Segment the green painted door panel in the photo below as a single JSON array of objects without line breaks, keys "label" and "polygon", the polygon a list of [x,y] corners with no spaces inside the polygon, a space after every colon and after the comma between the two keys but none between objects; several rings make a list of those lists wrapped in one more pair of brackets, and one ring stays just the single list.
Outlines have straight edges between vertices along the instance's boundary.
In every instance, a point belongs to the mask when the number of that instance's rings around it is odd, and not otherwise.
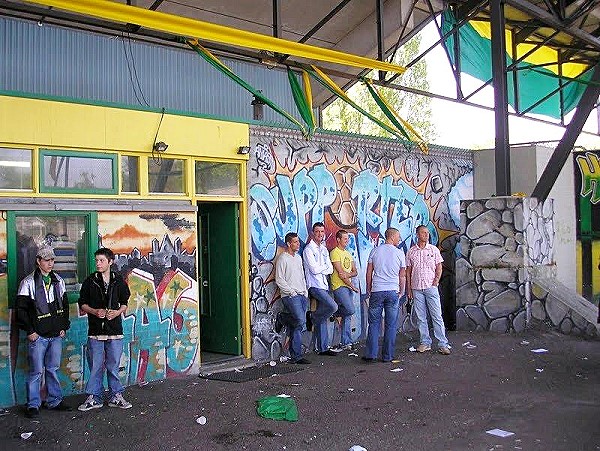
[{"label": "green painted door panel", "polygon": [[221,202],[217,203],[199,203],[198,208],[199,246],[199,280],[201,321],[200,326],[201,341],[200,346],[203,351],[237,355],[241,355],[241,342],[239,248],[238,204],[233,202]]}]

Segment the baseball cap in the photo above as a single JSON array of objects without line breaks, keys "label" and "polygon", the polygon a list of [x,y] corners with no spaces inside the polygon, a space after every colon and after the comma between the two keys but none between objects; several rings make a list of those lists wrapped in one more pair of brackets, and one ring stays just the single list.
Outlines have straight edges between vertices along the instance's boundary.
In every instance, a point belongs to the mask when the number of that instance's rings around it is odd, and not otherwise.
[{"label": "baseball cap", "polygon": [[44,246],[40,246],[37,252],[36,256],[41,258],[45,260],[54,259],[56,258],[54,251],[52,247],[47,245],[42,245]]}]

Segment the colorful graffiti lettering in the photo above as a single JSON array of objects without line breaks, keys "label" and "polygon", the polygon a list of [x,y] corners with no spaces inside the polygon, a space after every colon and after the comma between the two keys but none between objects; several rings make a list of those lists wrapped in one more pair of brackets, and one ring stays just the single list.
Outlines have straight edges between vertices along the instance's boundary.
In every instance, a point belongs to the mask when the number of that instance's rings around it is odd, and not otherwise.
[{"label": "colorful graffiti lettering", "polygon": [[590,202],[593,204],[600,202],[600,159],[598,155],[590,152],[586,152],[585,155],[579,155],[576,157],[576,161],[579,167],[581,178],[581,185],[580,194],[582,197],[586,197],[590,195]]},{"label": "colorful graffiti lettering", "polygon": [[[253,306],[253,358],[277,358],[279,350],[284,348],[284,338],[274,333],[272,329],[275,311],[281,308],[276,301],[276,292],[272,263],[285,244],[284,237],[289,232],[296,232],[304,245],[310,238],[310,228],[315,221],[325,222],[329,249],[335,246],[335,233],[340,227],[350,232],[350,250],[356,262],[361,296],[356,296],[357,315],[353,326],[355,339],[361,337],[366,320],[362,314],[360,297],[364,295],[366,263],[371,250],[381,241],[386,228],[393,227],[399,229],[403,238],[402,246],[406,251],[413,241],[415,226],[424,224],[428,227],[434,244],[440,244],[444,239],[456,234],[457,226],[451,219],[459,214],[448,212],[448,194],[459,177],[472,178],[472,163],[445,161],[441,165],[422,158],[415,158],[404,151],[384,151],[370,146],[354,149],[351,158],[344,145],[325,145],[317,140],[308,145],[291,139],[257,137],[251,141],[253,151],[249,163],[249,220],[253,270],[251,302]],[[333,334],[339,333],[333,323]],[[448,247],[453,250],[455,242]]]},{"label": "colorful graffiti lettering", "polygon": [[[138,240],[140,247],[146,245],[150,252],[144,254],[137,248],[128,247],[126,252],[116,255],[114,268],[126,277],[132,294],[123,320],[124,336],[124,350],[120,364],[120,376],[123,384],[128,385],[162,379],[195,371],[199,365],[199,346],[198,289],[196,278],[195,249],[189,253],[183,243],[183,237],[193,244],[195,237],[195,230],[166,221],[163,215],[157,219],[151,215],[146,215],[156,228],[156,234],[145,237],[151,244]],[[10,406],[26,402],[26,383],[28,368],[26,339],[16,326],[13,309],[0,309],[0,376],[4,382],[0,395],[0,406]],[[59,379],[65,395],[77,394],[84,391],[89,372],[86,356],[88,328],[87,318],[75,303],[70,305],[71,326],[64,340]],[[105,221],[117,229],[126,221],[133,222],[130,217],[119,217],[113,215]],[[0,273],[0,294],[4,293],[3,299],[7,299],[7,278],[5,273]],[[178,227],[185,232],[164,234],[165,229],[172,231]],[[195,220],[193,213],[186,218],[174,218],[181,220]]]}]

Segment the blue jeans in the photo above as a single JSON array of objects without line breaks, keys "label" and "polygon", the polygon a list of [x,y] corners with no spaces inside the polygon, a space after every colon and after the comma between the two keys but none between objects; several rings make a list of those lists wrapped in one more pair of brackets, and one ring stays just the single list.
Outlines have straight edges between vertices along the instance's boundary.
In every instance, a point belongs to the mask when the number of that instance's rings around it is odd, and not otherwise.
[{"label": "blue jeans", "polygon": [[119,366],[123,348],[123,339],[101,340],[97,340],[92,338],[88,338],[88,361],[90,369],[89,379],[86,385],[86,394],[93,395],[97,402],[103,402],[104,392],[103,377],[104,379],[104,370],[106,367],[107,378],[110,395],[109,399],[124,391],[124,389],[119,378]]},{"label": "blue jeans", "polygon": [[445,328],[442,316],[440,298],[438,288],[434,286],[426,289],[420,290],[413,289],[414,307],[417,317],[420,336],[420,343],[431,347],[432,341],[429,332],[429,327],[427,319],[427,312],[428,310],[432,320],[435,338],[438,340],[438,347],[448,347],[448,342],[445,333]]},{"label": "blue jeans", "polygon": [[382,352],[382,361],[391,361],[394,356],[396,333],[396,327],[399,311],[399,295],[397,291],[380,291],[370,293],[368,313],[368,328],[365,357],[373,359],[378,357],[379,340],[382,318],[382,312],[385,311],[384,334]]},{"label": "blue jeans", "polygon": [[287,326],[288,331],[288,335],[290,338],[290,353],[291,359],[295,361],[302,358],[302,333],[305,329],[306,321],[306,314],[308,307],[308,297],[301,295],[297,295],[293,296],[287,296],[280,298],[285,309],[281,318],[282,322]]},{"label": "blue jeans", "polygon": [[334,298],[338,305],[337,313],[334,315],[342,317],[341,328],[341,345],[344,346],[352,343],[351,330],[351,317],[355,314],[355,309],[353,300],[354,296],[354,292],[348,287],[341,287],[333,291]]},{"label": "blue jeans", "polygon": [[319,352],[325,351],[329,348],[328,323],[328,319],[337,311],[338,307],[336,303],[328,290],[312,287],[308,291],[310,296],[317,300],[317,308],[312,314],[313,323],[315,327],[314,331],[316,344],[316,351]]},{"label": "blue jeans", "polygon": [[61,389],[57,374],[60,365],[62,349],[62,337],[57,337],[47,338],[41,336],[33,342],[28,342],[28,349],[29,371],[27,381],[27,407],[39,408],[41,404],[40,387],[41,389],[42,374],[45,374],[45,381],[47,392],[47,397],[46,401],[49,408],[53,408],[61,402],[63,398]]}]

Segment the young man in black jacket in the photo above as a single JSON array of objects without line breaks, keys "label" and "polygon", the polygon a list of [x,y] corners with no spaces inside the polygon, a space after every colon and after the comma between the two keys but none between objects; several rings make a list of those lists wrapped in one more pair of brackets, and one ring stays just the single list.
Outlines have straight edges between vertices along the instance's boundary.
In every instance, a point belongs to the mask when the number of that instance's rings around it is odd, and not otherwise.
[{"label": "young man in black jacket", "polygon": [[25,277],[20,284],[17,296],[17,323],[20,329],[24,330],[27,336],[28,344],[29,371],[27,379],[27,406],[26,417],[31,418],[38,417],[41,404],[40,393],[42,374],[45,374],[47,394],[46,404],[49,409],[56,410],[72,410],[64,401],[57,373],[60,366],[62,350],[62,340],[70,326],[69,317],[69,309],[64,280],[53,271],[55,255],[51,246],[42,246],[37,250],[36,261],[37,267],[34,272]]},{"label": "young man in black jacket", "polygon": [[119,365],[123,349],[123,338],[122,315],[126,310],[130,292],[126,283],[120,275],[111,271],[111,267],[114,262],[114,254],[109,248],[101,248],[95,252],[96,272],[92,274],[84,281],[80,292],[79,305],[81,310],[88,315],[88,343],[87,347],[90,370],[89,378],[85,388],[88,396],[85,402],[78,407],[81,412],[102,407],[104,402],[104,388],[103,384],[104,368],[106,368],[107,378],[110,395],[108,399],[109,406],[127,409],[133,406],[121,396],[124,390],[119,378]]}]

